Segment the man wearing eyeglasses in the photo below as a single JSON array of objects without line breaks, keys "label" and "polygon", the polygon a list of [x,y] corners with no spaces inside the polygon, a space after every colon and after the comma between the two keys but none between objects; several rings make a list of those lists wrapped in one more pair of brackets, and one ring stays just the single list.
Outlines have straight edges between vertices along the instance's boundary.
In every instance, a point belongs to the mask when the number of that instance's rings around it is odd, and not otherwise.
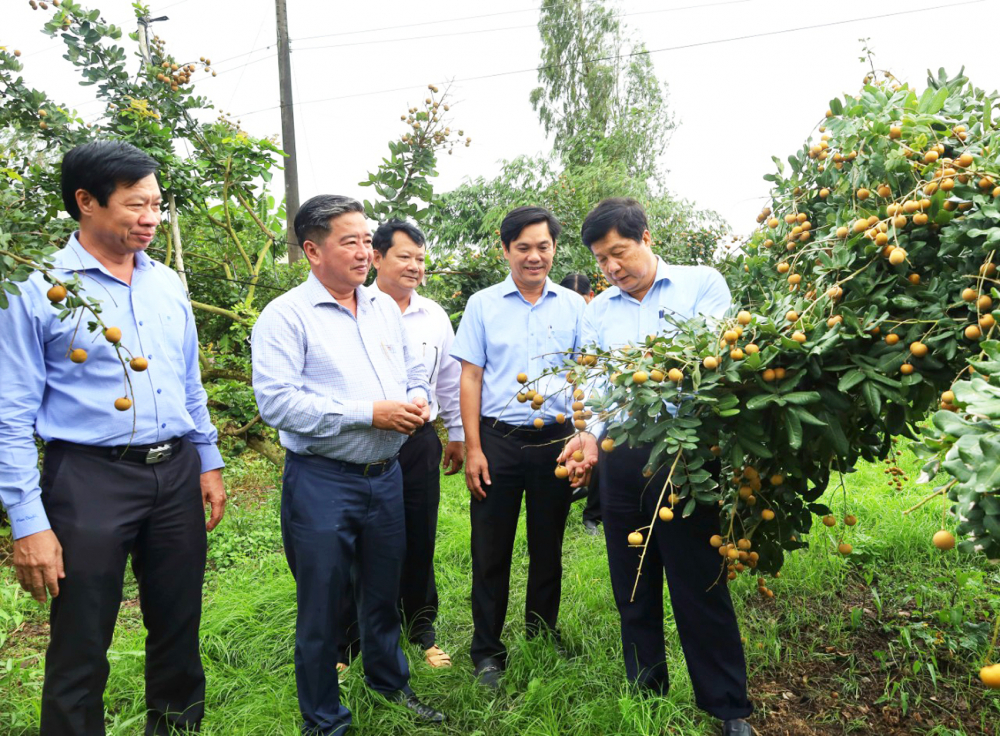
[{"label": "man wearing eyeglasses", "polygon": [[[399,461],[403,476],[403,497],[406,532],[406,549],[400,585],[399,607],[404,629],[410,640],[424,649],[426,662],[432,667],[450,667],[452,658],[437,645],[434,625],[438,611],[438,598],[433,565],[440,493],[439,462],[449,476],[461,470],[464,460],[464,435],[459,407],[460,364],[450,354],[455,335],[449,316],[439,304],[415,292],[424,279],[426,246],[425,235],[414,224],[394,219],[381,225],[374,234],[372,241],[377,278],[368,290],[389,295],[400,309],[405,330],[418,359],[422,359],[427,371],[430,388],[430,419],[407,439],[400,451]],[[354,622],[346,627],[341,645],[338,668],[346,666],[357,638],[356,607],[348,600],[350,608],[345,619]],[[432,423],[440,415],[450,440],[443,449]]]}]

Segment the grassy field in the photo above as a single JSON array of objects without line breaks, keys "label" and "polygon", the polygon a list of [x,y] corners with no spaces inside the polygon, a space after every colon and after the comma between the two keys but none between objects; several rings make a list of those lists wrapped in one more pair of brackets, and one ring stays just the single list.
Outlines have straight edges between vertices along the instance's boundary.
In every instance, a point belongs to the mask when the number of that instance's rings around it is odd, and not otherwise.
[{"label": "grassy field", "polygon": [[[780,578],[769,582],[776,598],[761,599],[751,576],[739,578],[731,586],[746,643],[752,697],[758,707],[752,722],[760,734],[923,734],[941,736],[1000,734],[1000,693],[985,690],[975,677],[988,652],[993,619],[1000,611],[1000,569],[989,562],[934,550],[929,537],[942,525],[939,499],[904,517],[901,513],[926,495],[927,486],[887,490],[880,467],[866,466],[848,477],[850,509],[861,521],[845,535],[856,551],[848,560],[831,553],[838,539],[821,524],[810,536],[811,547],[790,557]],[[342,682],[345,700],[354,713],[356,734],[554,735],[559,734],[716,734],[717,724],[696,710],[672,620],[665,621],[673,687],[666,699],[638,695],[625,686],[617,621],[601,539],[584,534],[578,504],[573,509],[566,539],[561,630],[571,655],[564,660],[543,642],[522,639],[526,547],[522,531],[515,552],[515,576],[506,637],[513,653],[501,693],[485,692],[472,682],[468,647],[471,636],[468,495],[460,479],[445,481],[440,516],[437,567],[441,603],[439,642],[456,660],[451,670],[429,670],[417,649],[409,648],[413,687],[424,700],[448,712],[451,721],[441,728],[417,726],[404,711],[365,689],[359,661],[352,666]],[[294,585],[281,553],[278,529],[278,473],[260,461],[231,461],[228,483],[232,498],[226,521],[211,536],[201,645],[208,679],[208,713],[202,732],[211,736],[299,734],[293,666]],[[0,736],[36,734],[47,626],[45,612],[17,590],[10,567],[0,568]],[[143,634],[134,583],[129,581],[110,658],[113,672],[105,695],[110,735],[141,734],[143,719]],[[915,463],[907,452],[900,465],[914,476]],[[842,517],[843,500],[826,499]]]}]

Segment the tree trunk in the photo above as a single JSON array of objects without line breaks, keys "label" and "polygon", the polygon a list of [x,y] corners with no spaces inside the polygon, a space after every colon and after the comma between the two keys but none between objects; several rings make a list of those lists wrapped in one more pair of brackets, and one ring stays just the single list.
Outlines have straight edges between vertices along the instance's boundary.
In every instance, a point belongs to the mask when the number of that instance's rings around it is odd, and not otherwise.
[{"label": "tree trunk", "polygon": [[280,446],[269,440],[259,435],[252,435],[248,434],[246,437],[246,442],[249,447],[262,455],[277,466],[282,467],[284,462],[284,450]]}]

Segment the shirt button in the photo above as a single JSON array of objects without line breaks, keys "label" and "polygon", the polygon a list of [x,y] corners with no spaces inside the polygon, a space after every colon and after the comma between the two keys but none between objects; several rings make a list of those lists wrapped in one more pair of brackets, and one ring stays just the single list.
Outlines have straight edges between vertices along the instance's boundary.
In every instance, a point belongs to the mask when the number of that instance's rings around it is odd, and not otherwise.
[{"label": "shirt button", "polygon": [[162,389],[157,389],[157,394],[161,394],[162,393]]},{"label": "shirt button", "polygon": [[151,360],[153,356],[151,354],[147,356],[149,360],[150,359]]},{"label": "shirt button", "polygon": [[164,424],[161,424],[161,428],[166,428],[166,423],[162,423]]},{"label": "shirt button", "polygon": [[139,326],[143,326],[143,321],[139,321]]}]

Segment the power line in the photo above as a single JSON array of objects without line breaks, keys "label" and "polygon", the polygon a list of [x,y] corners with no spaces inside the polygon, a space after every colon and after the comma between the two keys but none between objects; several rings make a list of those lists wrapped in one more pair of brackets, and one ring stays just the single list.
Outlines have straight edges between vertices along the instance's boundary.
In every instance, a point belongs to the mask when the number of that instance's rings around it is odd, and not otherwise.
[{"label": "power line", "polygon": [[[292,50],[304,51],[388,43],[393,43],[458,36],[537,28],[539,24],[535,24],[471,30],[402,38],[378,39],[346,43],[306,47],[299,47]],[[680,7],[627,13],[612,14],[612,18],[616,19],[644,15],[666,13],[695,9],[746,3],[753,0],[726,0],[721,2],[707,3],[702,3]],[[549,25],[561,26],[566,24],[560,23],[550,23]]]},{"label": "power line", "polygon": [[[983,3],[988,0],[967,0],[947,5],[935,6],[901,11],[877,15],[765,32],[659,48],[558,64],[553,64],[450,80],[452,84],[490,79],[582,64],[630,58],[664,52],[681,50],[774,36],[887,18]],[[299,102],[296,106],[412,90],[426,85],[412,84],[407,86],[352,94]],[[276,109],[281,106],[271,106],[241,113],[236,117],[242,117]]]}]

